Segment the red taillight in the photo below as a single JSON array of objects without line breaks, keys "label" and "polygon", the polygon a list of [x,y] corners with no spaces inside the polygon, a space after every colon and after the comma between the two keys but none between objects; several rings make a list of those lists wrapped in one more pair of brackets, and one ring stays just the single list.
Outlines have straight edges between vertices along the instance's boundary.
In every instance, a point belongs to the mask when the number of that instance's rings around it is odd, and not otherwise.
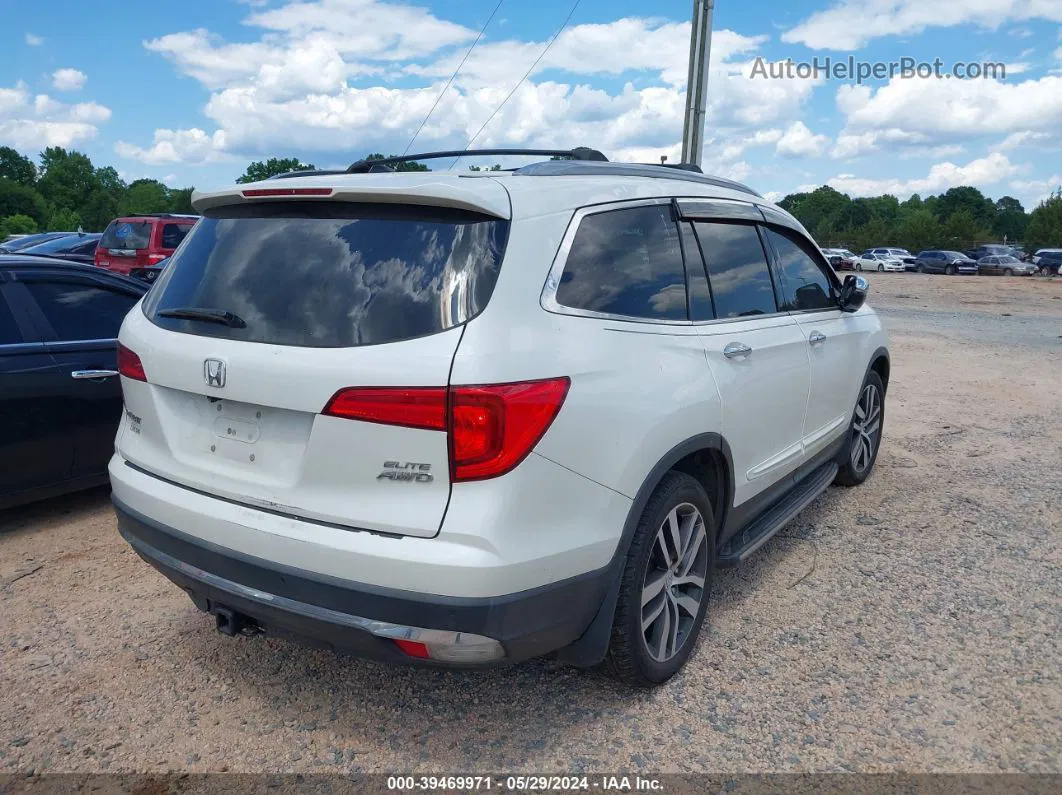
[{"label": "red taillight", "polygon": [[117,353],[117,360],[119,373],[123,376],[136,380],[146,382],[147,378],[142,362],[137,354],[119,342]]},{"label": "red taillight", "polygon": [[394,642],[405,654],[411,657],[426,659],[430,658],[429,650],[424,643],[401,639],[395,639]]},{"label": "red taillight", "polygon": [[335,394],[323,410],[326,415],[377,423],[430,430],[446,431],[447,388],[421,387],[407,388],[353,388],[341,390]]},{"label": "red taillight", "polygon": [[527,456],[542,437],[558,413],[568,391],[570,379],[560,378],[500,385],[455,387],[451,389],[450,441],[451,447],[451,477],[454,482],[484,479],[499,476],[512,470]]},{"label": "red taillight", "polygon": [[331,196],[333,192],[333,188],[273,188],[269,189],[251,189],[242,191],[242,195],[246,198],[277,197],[288,196]]},{"label": "red taillight", "polygon": [[542,437],[560,410],[570,385],[570,378],[561,378],[505,384],[476,386],[388,388],[350,388],[337,391],[321,413],[331,416],[406,427],[448,432],[451,480],[455,482],[485,479],[502,475],[512,470],[527,456]]}]

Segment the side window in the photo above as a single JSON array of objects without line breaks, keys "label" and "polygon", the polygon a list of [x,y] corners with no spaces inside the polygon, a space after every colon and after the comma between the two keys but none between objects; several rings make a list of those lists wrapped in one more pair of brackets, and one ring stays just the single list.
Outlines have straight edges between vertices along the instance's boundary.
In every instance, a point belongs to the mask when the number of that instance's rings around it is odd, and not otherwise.
[{"label": "side window", "polygon": [[0,345],[14,344],[23,342],[22,335],[8,306],[3,295],[0,295]]},{"label": "side window", "polygon": [[715,318],[714,308],[705,269],[704,260],[691,223],[686,222],[681,224],[681,237],[686,268],[687,289],[689,306],[689,319],[695,321],[711,320]]},{"label": "side window", "polygon": [[129,310],[139,300],[138,296],[85,282],[56,280],[52,281],[26,281],[25,286],[36,302],[60,341],[107,339],[116,338],[123,319]]},{"label": "side window", "polygon": [[556,294],[557,303],[568,307],[630,317],[660,320],[687,320],[685,276],[677,226],[671,218],[669,205],[651,205],[611,211],[586,216],[582,219],[572,244]]},{"label": "side window", "polygon": [[94,253],[97,247],[98,240],[93,240],[81,244],[72,248],[69,253],[83,255]]},{"label": "side window", "polygon": [[717,318],[733,318],[775,313],[777,308],[771,275],[757,229],[754,225],[716,222],[696,222],[695,229],[706,262]]},{"label": "side window", "polygon": [[828,276],[809,253],[795,240],[775,229],[767,228],[765,232],[770,245],[777,255],[778,272],[783,300],[782,311],[799,311],[829,309],[837,306],[831,281]]},{"label": "side window", "polygon": [[171,224],[163,224],[161,246],[166,249],[176,248],[181,242],[187,234],[191,227],[190,225],[182,224]]}]

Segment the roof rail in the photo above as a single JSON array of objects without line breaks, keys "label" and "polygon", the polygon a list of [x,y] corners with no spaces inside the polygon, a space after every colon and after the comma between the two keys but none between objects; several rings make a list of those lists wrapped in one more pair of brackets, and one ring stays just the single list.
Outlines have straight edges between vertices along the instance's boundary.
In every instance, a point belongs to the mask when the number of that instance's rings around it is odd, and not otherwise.
[{"label": "roof rail", "polygon": [[198,219],[201,216],[193,214],[188,214],[164,212],[151,212],[147,213],[128,213],[117,217],[122,218],[153,217],[158,218],[194,218]]},{"label": "roof rail", "polygon": [[375,159],[363,159],[355,162],[347,168],[346,173],[370,173],[374,171],[394,171],[389,166],[399,163],[435,159],[487,156],[546,156],[578,161],[587,161],[608,162],[604,154],[597,150],[585,147],[578,147],[569,150],[525,149],[505,149],[455,150],[397,156]]},{"label": "roof rail", "polygon": [[675,180],[707,184],[741,192],[760,198],[764,198],[760,194],[747,186],[734,181],[701,173],[699,168],[690,164],[665,165],[607,162],[544,161],[517,169],[512,173],[529,176],[583,176],[594,175],[633,176]]}]

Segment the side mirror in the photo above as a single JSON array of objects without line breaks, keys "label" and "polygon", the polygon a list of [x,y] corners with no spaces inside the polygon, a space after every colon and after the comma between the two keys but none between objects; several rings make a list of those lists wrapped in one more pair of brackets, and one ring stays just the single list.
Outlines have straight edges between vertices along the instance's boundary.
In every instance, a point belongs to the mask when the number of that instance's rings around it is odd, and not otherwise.
[{"label": "side mirror", "polygon": [[841,290],[839,302],[841,310],[845,312],[855,312],[864,304],[869,288],[869,283],[863,277],[850,274],[845,277]]}]

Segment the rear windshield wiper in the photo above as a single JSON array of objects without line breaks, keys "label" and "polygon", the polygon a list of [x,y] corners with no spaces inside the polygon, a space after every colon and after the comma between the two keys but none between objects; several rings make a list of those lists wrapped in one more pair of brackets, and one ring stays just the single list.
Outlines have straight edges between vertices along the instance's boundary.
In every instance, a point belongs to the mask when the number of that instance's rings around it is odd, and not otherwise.
[{"label": "rear windshield wiper", "polygon": [[247,324],[244,320],[235,314],[225,310],[189,307],[190,308],[177,308],[161,310],[156,313],[160,317],[194,320],[198,320],[226,325],[232,328],[245,328]]}]

